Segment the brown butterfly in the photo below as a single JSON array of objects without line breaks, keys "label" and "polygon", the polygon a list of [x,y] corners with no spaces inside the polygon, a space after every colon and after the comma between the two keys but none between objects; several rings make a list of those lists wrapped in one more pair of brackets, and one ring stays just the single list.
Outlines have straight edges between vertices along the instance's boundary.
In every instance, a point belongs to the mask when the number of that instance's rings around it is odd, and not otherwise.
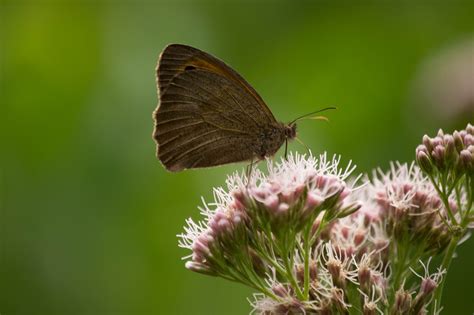
[{"label": "brown butterfly", "polygon": [[157,144],[157,157],[169,171],[176,172],[184,169],[208,167],[236,162],[260,160],[275,154],[282,145],[296,136],[296,119],[288,124],[277,121],[268,107],[255,90],[235,71],[222,61],[201,50],[181,44],[171,44],[166,47],[160,55],[157,67],[157,80],[159,96],[159,104],[154,113],[155,126],[153,136]]}]

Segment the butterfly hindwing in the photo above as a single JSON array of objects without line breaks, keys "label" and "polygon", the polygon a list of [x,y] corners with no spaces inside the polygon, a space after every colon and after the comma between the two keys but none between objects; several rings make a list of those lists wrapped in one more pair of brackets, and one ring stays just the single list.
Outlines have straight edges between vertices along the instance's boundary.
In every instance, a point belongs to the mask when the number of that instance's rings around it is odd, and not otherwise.
[{"label": "butterfly hindwing", "polygon": [[158,157],[169,170],[178,171],[186,168],[205,167],[252,159],[261,128],[260,124],[265,116],[254,111],[254,107],[248,104],[255,101],[249,94],[242,94],[242,89],[226,78],[214,73],[203,70],[192,70],[179,74],[172,80],[161,98],[161,104],[155,114],[156,127],[154,136],[158,143]]}]

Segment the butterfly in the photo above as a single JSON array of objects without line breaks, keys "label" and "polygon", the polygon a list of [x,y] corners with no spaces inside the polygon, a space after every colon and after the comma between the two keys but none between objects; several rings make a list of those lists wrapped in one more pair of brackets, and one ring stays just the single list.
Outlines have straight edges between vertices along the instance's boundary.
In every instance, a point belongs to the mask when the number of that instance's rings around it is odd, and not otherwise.
[{"label": "butterfly", "polygon": [[155,123],[153,137],[157,144],[157,156],[167,170],[174,172],[186,169],[210,167],[236,162],[261,160],[274,155],[283,144],[296,137],[296,120],[287,124],[277,121],[269,108],[249,83],[233,69],[217,58],[201,50],[183,44],[170,44],[161,52],[156,70],[159,99],[159,104],[153,114]]}]

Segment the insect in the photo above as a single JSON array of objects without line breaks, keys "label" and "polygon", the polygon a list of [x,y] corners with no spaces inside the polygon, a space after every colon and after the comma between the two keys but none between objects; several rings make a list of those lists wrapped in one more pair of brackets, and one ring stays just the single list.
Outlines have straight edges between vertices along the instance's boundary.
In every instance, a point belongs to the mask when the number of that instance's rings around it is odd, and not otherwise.
[{"label": "insect", "polygon": [[201,50],[181,44],[169,44],[161,53],[156,70],[159,99],[159,105],[153,114],[155,122],[153,137],[157,144],[157,156],[167,170],[174,172],[186,169],[208,167],[243,161],[257,161],[274,155],[283,144],[296,137],[296,121],[316,112],[302,116],[287,124],[277,121],[267,105],[254,89],[233,69],[217,58]]}]

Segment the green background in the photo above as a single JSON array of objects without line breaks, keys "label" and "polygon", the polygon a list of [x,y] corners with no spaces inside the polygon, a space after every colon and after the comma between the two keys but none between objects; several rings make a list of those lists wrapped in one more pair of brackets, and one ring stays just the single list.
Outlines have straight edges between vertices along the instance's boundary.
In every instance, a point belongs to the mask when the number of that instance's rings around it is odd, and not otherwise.
[{"label": "green background", "polygon": [[[474,37],[474,2],[444,1],[376,1],[358,2],[217,2],[87,1],[39,1],[2,1],[0,6],[1,110],[1,133],[0,308],[1,315],[26,314],[245,314],[251,310],[246,300],[253,293],[240,285],[186,271],[181,257],[189,253],[178,248],[176,234],[181,233],[184,220],[190,216],[197,218],[201,195],[210,200],[212,186],[223,185],[226,174],[246,166],[242,164],[173,174],[166,172],[155,157],[155,145],[151,137],[153,123],[151,114],[157,103],[154,68],[160,51],[169,43],[185,43],[212,53],[229,63],[257,89],[278,118],[285,122],[301,114],[330,105],[337,105],[340,110],[327,113],[331,123],[304,121],[299,124],[299,137],[315,152],[341,153],[344,161],[353,160],[361,173],[378,166],[386,169],[390,160],[412,161],[415,148],[424,133],[434,134],[440,126],[450,131],[473,122],[472,111],[455,113],[448,119],[417,95],[417,77],[427,60],[448,48]],[[469,240],[458,250],[459,258],[454,260],[445,292],[445,314],[473,314],[474,240]],[[305,147],[293,142],[291,149],[303,152]]]}]

